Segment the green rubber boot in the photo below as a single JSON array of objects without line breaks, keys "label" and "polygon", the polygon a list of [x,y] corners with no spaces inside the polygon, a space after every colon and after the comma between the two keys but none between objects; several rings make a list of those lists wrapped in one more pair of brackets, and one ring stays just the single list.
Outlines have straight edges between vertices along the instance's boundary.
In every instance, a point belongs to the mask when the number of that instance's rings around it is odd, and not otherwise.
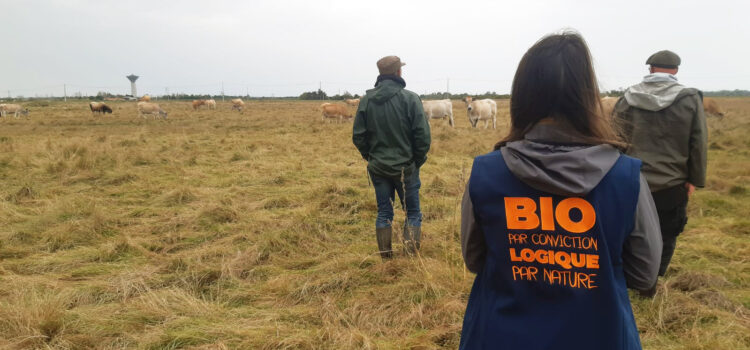
[{"label": "green rubber boot", "polygon": [[404,248],[407,254],[414,254],[420,249],[421,235],[421,226],[404,226],[403,238],[404,240]]},{"label": "green rubber boot", "polygon": [[376,237],[380,254],[383,260],[392,258],[392,246],[391,242],[392,232],[392,227],[385,227],[383,228],[376,228]]}]

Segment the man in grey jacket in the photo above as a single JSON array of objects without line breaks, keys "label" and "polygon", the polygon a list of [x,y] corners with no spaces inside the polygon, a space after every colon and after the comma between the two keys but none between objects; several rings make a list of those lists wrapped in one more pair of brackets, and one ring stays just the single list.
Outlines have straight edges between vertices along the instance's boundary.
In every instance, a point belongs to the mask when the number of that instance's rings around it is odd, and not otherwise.
[{"label": "man in grey jacket", "polygon": [[625,140],[630,144],[626,154],[644,161],[642,171],[648,182],[658,212],[663,242],[663,249],[659,273],[661,277],[665,274],[675,249],[677,236],[682,232],[687,221],[686,211],[688,199],[696,187],[704,187],[706,175],[707,149],[707,130],[702,101],[702,94],[698,89],[689,88],[679,84],[675,75],[681,62],[680,57],[671,51],[665,50],[651,55],[646,62],[650,67],[650,74],[644,77],[642,82],[628,88],[623,97],[617,102],[614,112],[622,127]]}]

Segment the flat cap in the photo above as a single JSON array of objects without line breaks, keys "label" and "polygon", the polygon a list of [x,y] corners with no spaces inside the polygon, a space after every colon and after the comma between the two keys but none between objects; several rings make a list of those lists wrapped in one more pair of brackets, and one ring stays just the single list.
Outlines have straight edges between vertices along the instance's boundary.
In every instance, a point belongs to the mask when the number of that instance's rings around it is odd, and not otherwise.
[{"label": "flat cap", "polygon": [[653,54],[647,59],[646,64],[648,65],[666,68],[676,68],[680,65],[681,61],[680,57],[675,53],[671,51],[667,50],[663,50],[657,52]]},{"label": "flat cap", "polygon": [[405,65],[398,56],[386,56],[377,61],[377,66],[380,74],[393,74],[397,73],[400,68]]}]

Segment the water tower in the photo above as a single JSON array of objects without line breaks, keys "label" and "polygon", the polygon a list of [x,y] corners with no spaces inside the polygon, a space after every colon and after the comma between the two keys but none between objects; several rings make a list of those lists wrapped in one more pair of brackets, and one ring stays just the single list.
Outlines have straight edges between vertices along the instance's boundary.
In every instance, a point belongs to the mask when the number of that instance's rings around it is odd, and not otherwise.
[{"label": "water tower", "polygon": [[140,77],[133,74],[132,74],[128,76],[126,76],[131,83],[131,94],[132,96],[137,98],[137,93],[135,81]]}]

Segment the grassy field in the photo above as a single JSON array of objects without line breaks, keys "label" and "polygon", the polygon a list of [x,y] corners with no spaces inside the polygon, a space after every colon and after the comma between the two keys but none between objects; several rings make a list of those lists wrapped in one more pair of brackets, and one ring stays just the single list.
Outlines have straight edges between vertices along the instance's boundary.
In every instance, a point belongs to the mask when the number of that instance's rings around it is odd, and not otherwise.
[{"label": "grassy field", "polygon": [[[439,120],[432,123],[432,149],[422,172],[423,239],[421,257],[407,257],[400,253],[393,261],[380,262],[374,237],[375,199],[366,176],[365,165],[351,142],[351,123],[322,122],[315,102],[285,101],[249,102],[244,114],[230,113],[228,104],[219,103],[218,111],[192,111],[189,102],[159,102],[169,113],[169,120],[138,119],[134,103],[113,103],[114,115],[92,117],[86,102],[30,103],[31,119],[0,118],[0,349],[110,349],[457,349],[464,309],[474,275],[464,269],[459,244],[459,203],[474,156],[487,152],[508,129],[507,101],[499,101],[498,130],[471,129],[462,102],[455,102],[456,129]],[[750,99],[719,99],[729,114],[722,120],[710,118],[708,188],[698,191],[690,201],[688,227],[680,238],[672,266],[653,300],[631,297],[645,349],[750,349]],[[395,226],[403,222],[403,213],[398,212]]]}]

